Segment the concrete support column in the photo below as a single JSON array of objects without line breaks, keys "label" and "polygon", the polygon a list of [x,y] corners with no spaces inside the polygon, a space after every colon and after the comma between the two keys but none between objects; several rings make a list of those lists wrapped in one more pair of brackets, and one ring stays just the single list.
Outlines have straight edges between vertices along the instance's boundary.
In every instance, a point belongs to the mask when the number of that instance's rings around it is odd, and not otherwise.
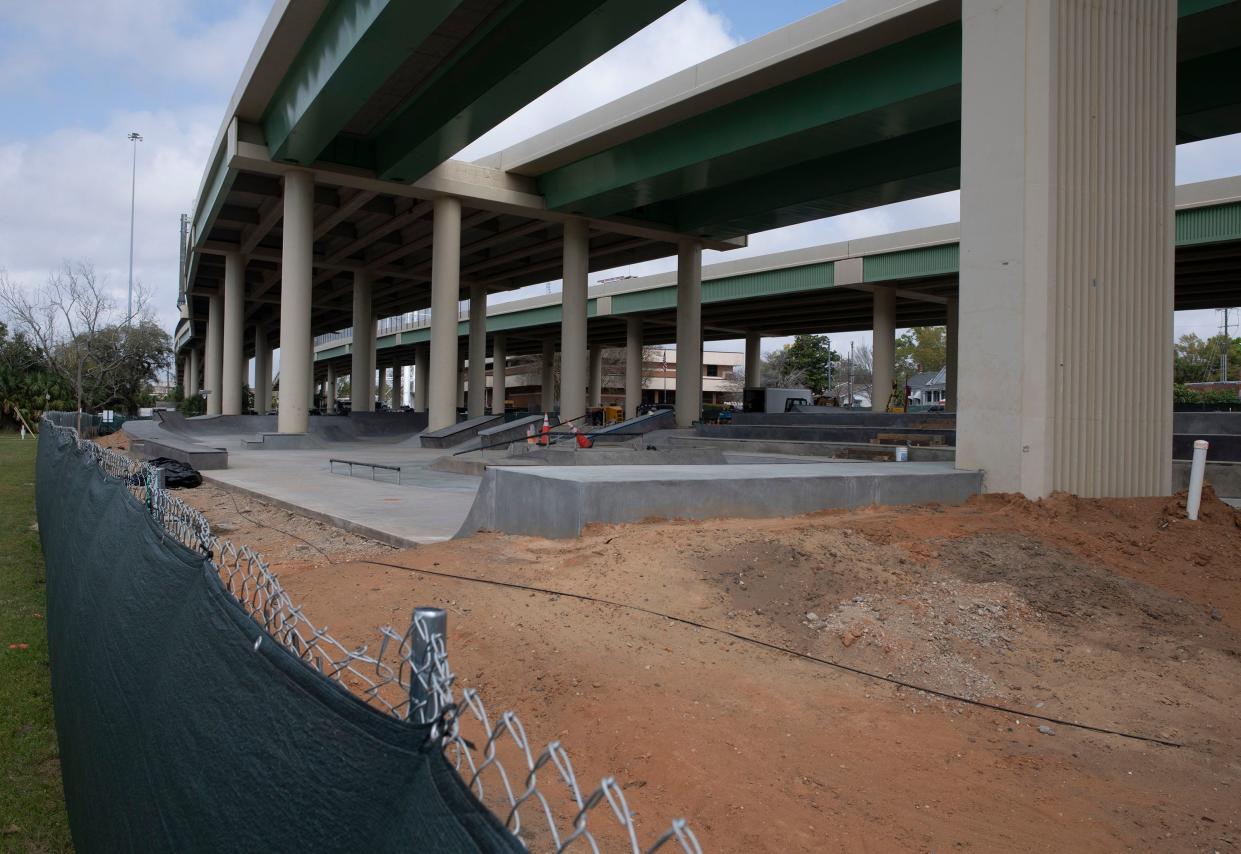
[{"label": "concrete support column", "polygon": [[466,388],[467,374],[465,353],[459,351],[457,367],[456,406],[458,410],[466,407]]},{"label": "concrete support column", "polygon": [[894,376],[895,350],[895,291],[889,288],[877,287],[873,293],[872,388],[872,410],[878,412],[885,411],[891,395]]},{"label": "concrete support column", "polygon": [[245,360],[243,339],[244,323],[244,260],[240,252],[228,252],[224,254],[225,268],[223,291],[223,324],[222,379],[220,397],[221,413],[225,415],[237,415],[241,413],[242,401],[241,379]]},{"label": "concrete support column", "polygon": [[387,379],[388,372],[386,366],[378,366],[376,373],[376,397],[379,402],[387,403],[389,399],[389,389]]},{"label": "concrete support column", "polygon": [[266,326],[260,324],[255,326],[255,353],[254,362],[255,378],[254,383],[255,405],[255,411],[261,415],[266,413],[270,407],[271,401],[272,369],[271,351]]},{"label": "concrete support column", "polygon": [[603,353],[601,345],[594,345],[589,348],[589,407],[602,407],[603,363]]},{"label": "concrete support column", "polygon": [[955,412],[957,408],[958,350],[959,302],[958,298],[949,298],[946,306],[945,343],[945,411]]},{"label": "concrete support column", "polygon": [[486,408],[486,382],[485,377],[486,355],[486,319],[487,297],[485,288],[477,284],[471,284],[469,290],[469,338],[468,342],[469,360],[468,395],[468,411],[470,419],[484,416]]},{"label": "concrete support column", "polygon": [[281,385],[279,397],[278,426],[279,433],[303,433],[307,431],[310,404],[308,397],[312,372],[311,302],[313,275],[313,211],[314,181],[311,172],[297,170],[285,173],[280,306]]},{"label": "concrete support column", "polygon": [[198,396],[201,388],[200,381],[200,352],[198,348],[191,348],[189,355],[189,378],[187,386],[187,395],[191,397]]},{"label": "concrete support column", "polygon": [[554,380],[555,341],[549,337],[543,340],[541,387],[542,393],[542,407],[544,412],[550,412],[555,411],[556,407]]},{"label": "concrete support column", "polygon": [[429,411],[428,430],[436,430],[456,423],[455,390],[455,374],[458,358],[458,304],[460,296],[460,260],[461,206],[459,200],[451,197],[439,197],[434,202],[434,224],[432,258],[431,366],[428,400]]},{"label": "concrete support column", "polygon": [[562,420],[570,420],[585,415],[588,360],[587,347],[587,287],[589,260],[589,236],[586,222],[572,219],[564,225],[561,348],[561,373],[560,414]]},{"label": "concrete support column", "polygon": [[374,411],[375,343],[375,321],[372,303],[372,282],[370,273],[358,269],[353,275],[353,302],[352,313],[353,333],[351,363],[351,409],[355,411]]},{"label": "concrete support column", "polygon": [[205,352],[204,383],[208,392],[205,411],[206,415],[219,415],[221,411],[223,335],[223,294],[209,296]]},{"label": "concrete support column", "polygon": [[315,356],[315,348],[313,336],[308,339],[309,343],[308,349],[309,367],[309,381],[307,389],[309,396],[309,404],[311,408],[315,407],[318,390],[316,379]]},{"label": "concrete support column", "polygon": [[414,410],[418,412],[427,412],[430,357],[430,344],[421,344],[416,348],[415,363],[414,390]]},{"label": "concrete support column", "polygon": [[325,394],[324,408],[327,413],[333,412],[336,398],[337,378],[334,366],[329,365],[326,369]]},{"label": "concrete support column", "polygon": [[506,337],[503,333],[498,333],[493,336],[492,346],[493,356],[492,401],[491,412],[496,415],[501,415],[505,413],[507,344]]},{"label": "concrete support column", "polygon": [[962,12],[962,183],[960,287],[960,383],[957,416],[957,466],[984,471],[984,489],[1040,497],[1058,489],[1090,497],[1169,494],[1171,487],[1171,429],[1177,4],[1172,0],[964,0]]},{"label": "concrete support column", "polygon": [[190,383],[190,372],[191,368],[189,354],[187,353],[186,357],[183,359],[181,369],[181,389],[183,395],[187,394]]},{"label": "concrete support column", "polygon": [[679,428],[689,428],[701,416],[702,380],[701,281],[702,251],[700,242],[684,239],[679,242],[677,275],[676,404],[676,423]]},{"label": "concrete support column", "polygon": [[744,387],[755,388],[762,387],[762,354],[761,350],[762,336],[760,332],[747,332],[745,340],[744,376]]},{"label": "concrete support column", "polygon": [[643,320],[639,317],[631,316],[626,321],[625,405],[624,414],[626,418],[635,418],[642,399],[643,375]]}]

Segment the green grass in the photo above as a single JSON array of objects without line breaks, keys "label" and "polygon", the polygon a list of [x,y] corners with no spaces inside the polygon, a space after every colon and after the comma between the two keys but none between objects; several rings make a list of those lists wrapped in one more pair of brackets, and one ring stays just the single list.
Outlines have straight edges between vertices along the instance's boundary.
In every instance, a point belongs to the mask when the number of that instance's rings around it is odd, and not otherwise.
[{"label": "green grass", "polygon": [[37,442],[29,438],[23,441],[10,434],[0,434],[0,852],[50,852],[73,851],[62,792],[52,705],[45,620],[44,567],[35,520],[34,491],[34,465]]}]

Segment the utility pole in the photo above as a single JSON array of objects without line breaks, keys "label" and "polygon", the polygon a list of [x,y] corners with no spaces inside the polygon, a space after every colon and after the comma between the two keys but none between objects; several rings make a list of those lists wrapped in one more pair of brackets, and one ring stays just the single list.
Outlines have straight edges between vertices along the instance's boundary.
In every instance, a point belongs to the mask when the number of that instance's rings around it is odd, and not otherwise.
[{"label": "utility pole", "polygon": [[849,369],[848,378],[849,408],[853,408],[854,404],[853,376],[854,364],[854,342],[851,340],[850,347]]},{"label": "utility pole", "polygon": [[1221,349],[1220,372],[1220,382],[1228,382],[1228,354],[1231,344],[1229,325],[1229,315],[1230,309],[1224,307],[1223,312],[1223,340]]},{"label": "utility pole", "polygon": [[133,258],[134,236],[135,203],[136,191],[136,147],[138,142],[142,141],[142,135],[136,132],[130,132],[127,138],[131,141],[133,154],[132,160],[131,183],[131,209],[129,267],[127,309],[126,321],[127,325],[132,324],[133,310],[132,302],[133,294]]}]

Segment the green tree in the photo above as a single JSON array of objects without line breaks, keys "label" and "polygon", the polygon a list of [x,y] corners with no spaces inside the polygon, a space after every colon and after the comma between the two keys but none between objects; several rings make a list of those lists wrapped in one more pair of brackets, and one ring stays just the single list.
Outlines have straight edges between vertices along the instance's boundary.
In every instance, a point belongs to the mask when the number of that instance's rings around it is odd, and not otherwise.
[{"label": "green tree", "polygon": [[833,373],[840,357],[831,349],[829,336],[820,335],[797,335],[790,344],[765,356],[763,362],[763,379],[765,385],[775,387],[790,387],[807,386],[815,396],[825,394],[830,388],[834,379]]},{"label": "green tree", "polygon": [[1174,345],[1174,382],[1179,383],[1220,381],[1221,355],[1228,346],[1228,380],[1241,380],[1241,338],[1226,338],[1221,334],[1204,340],[1195,334],[1190,333],[1181,336]]},{"label": "green tree", "polygon": [[940,326],[912,327],[896,339],[896,369],[898,374],[909,375],[920,372],[938,371],[946,365],[946,335],[945,328]]}]

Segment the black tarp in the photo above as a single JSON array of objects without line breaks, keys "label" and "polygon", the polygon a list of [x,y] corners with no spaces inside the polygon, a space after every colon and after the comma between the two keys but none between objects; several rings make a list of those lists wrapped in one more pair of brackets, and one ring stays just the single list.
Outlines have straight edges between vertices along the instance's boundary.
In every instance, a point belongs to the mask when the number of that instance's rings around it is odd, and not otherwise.
[{"label": "black tarp", "polygon": [[470,793],[437,747],[427,744],[427,728],[397,720],[371,708],[267,638],[255,649],[261,630],[223,589],[208,561],[171,538],[119,482],[103,474],[62,430],[44,429],[40,438],[37,477],[38,520],[47,568],[47,618],[55,711],[65,792],[75,845],[80,852],[164,851],[189,852],[430,852],[523,851],[520,845]]}]

